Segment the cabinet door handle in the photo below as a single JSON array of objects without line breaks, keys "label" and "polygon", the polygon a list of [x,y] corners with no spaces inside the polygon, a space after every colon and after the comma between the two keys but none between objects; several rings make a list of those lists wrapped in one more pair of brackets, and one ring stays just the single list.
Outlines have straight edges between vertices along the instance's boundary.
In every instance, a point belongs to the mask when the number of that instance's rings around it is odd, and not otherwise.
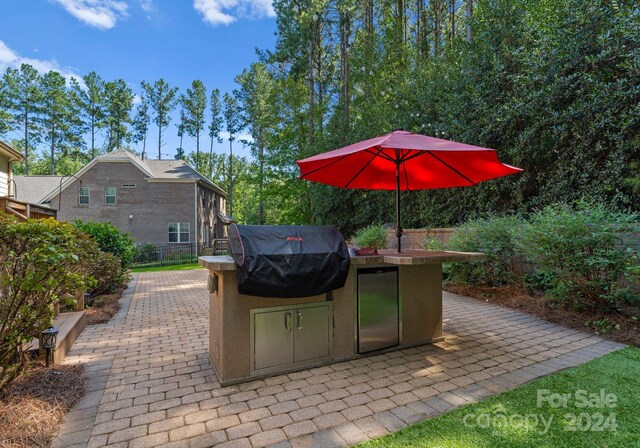
[{"label": "cabinet door handle", "polygon": [[299,330],[303,328],[304,320],[304,318],[303,313],[299,312],[297,312],[297,316],[298,324],[297,329]]},{"label": "cabinet door handle", "polygon": [[285,328],[290,331],[292,330],[292,313],[286,313],[285,316]]}]

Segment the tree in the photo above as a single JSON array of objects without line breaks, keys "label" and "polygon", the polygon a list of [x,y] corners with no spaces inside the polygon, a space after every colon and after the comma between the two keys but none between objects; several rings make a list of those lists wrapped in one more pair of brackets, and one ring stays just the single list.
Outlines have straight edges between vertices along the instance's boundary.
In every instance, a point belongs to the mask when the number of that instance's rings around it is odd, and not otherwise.
[{"label": "tree", "polygon": [[155,112],[154,122],[158,127],[158,159],[161,159],[161,149],[164,143],[162,137],[162,133],[170,123],[171,119],[171,112],[175,107],[178,100],[177,96],[178,88],[170,87],[162,77],[152,85],[143,81],[142,86],[149,103],[150,108]]},{"label": "tree", "polygon": [[29,175],[29,150],[32,145],[35,146],[41,141],[41,130],[38,116],[41,110],[42,93],[40,89],[41,81],[41,77],[35,68],[28,64],[22,64],[19,69],[8,68],[3,76],[5,86],[5,100],[7,108],[12,117],[15,128],[21,128],[22,140],[23,146],[21,148],[25,157],[25,173]]},{"label": "tree", "polygon": [[207,103],[206,88],[201,80],[194,80],[190,88],[186,89],[186,94],[181,96],[180,101],[184,110],[185,119],[184,122],[184,131],[196,140],[196,162],[195,167],[200,172],[200,134],[204,127],[205,123],[205,112]]},{"label": "tree", "polygon": [[148,109],[149,108],[148,101],[145,95],[141,95],[141,100],[136,109],[136,115],[133,120],[134,140],[137,143],[141,141],[143,145],[142,150],[142,159],[145,160],[146,150],[146,143],[150,121]]},{"label": "tree", "polygon": [[235,91],[231,93],[233,94],[225,93],[224,98],[224,114],[226,125],[226,129],[229,135],[228,137],[229,143],[228,190],[229,215],[233,216],[233,181],[234,177],[233,164],[233,142],[240,129],[238,99],[238,92]]},{"label": "tree", "polygon": [[258,162],[258,224],[264,224],[264,194],[265,172],[265,151],[267,139],[267,135],[274,126],[274,118],[272,110],[274,83],[265,65],[261,63],[254,63],[237,78],[237,82],[241,85],[240,96],[242,116],[242,127],[247,127],[252,137],[252,142],[245,142],[250,145],[254,157]]},{"label": "tree", "polygon": [[8,110],[9,106],[8,101],[8,88],[6,83],[4,79],[0,78],[0,136],[10,131],[12,127],[12,122],[11,124],[12,117]]},{"label": "tree", "polygon": [[104,125],[107,129],[107,150],[110,151],[122,147],[123,143],[131,140],[131,131],[129,127],[132,123],[130,114],[133,107],[133,103],[134,93],[126,84],[125,80],[120,79],[110,82],[106,82],[104,86],[105,98],[105,114]]},{"label": "tree", "polygon": [[90,143],[91,159],[96,158],[96,138],[98,131],[103,125],[103,121],[105,117],[105,91],[104,80],[95,72],[93,71],[83,77],[84,87],[74,78],[71,79],[71,88],[75,95],[76,100],[80,107],[81,115],[86,121],[85,125],[90,137]]},{"label": "tree", "polygon": [[185,112],[183,107],[181,107],[180,112],[180,121],[177,125],[177,135],[179,138],[179,146],[176,150],[177,152],[176,156],[176,160],[183,160],[185,152],[183,146],[183,141],[186,125],[186,117]]},{"label": "tree", "polygon": [[219,89],[213,89],[211,93],[210,106],[211,120],[209,126],[210,147],[209,158],[209,177],[212,178],[213,174],[213,168],[214,164],[213,160],[214,152],[213,154],[214,140],[221,144],[223,140],[220,136],[223,124],[222,111],[222,107],[220,99],[220,93]]},{"label": "tree", "polygon": [[79,117],[79,111],[71,96],[71,92],[67,92],[65,78],[57,72],[51,70],[42,77],[42,122],[45,139],[49,144],[50,158],[50,172],[52,176],[56,174],[55,165],[56,153],[61,151],[68,155],[75,150],[77,158],[77,152],[82,145],[82,123]]}]

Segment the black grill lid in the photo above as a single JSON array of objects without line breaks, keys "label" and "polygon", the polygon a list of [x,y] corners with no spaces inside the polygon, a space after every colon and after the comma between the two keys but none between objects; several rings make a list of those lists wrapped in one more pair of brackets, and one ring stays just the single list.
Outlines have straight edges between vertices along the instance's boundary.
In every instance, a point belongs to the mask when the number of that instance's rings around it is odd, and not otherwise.
[{"label": "black grill lid", "polygon": [[238,293],[255,296],[287,298],[312,296],[325,293],[344,286],[348,273],[350,262],[347,246],[341,234],[335,226],[258,226],[233,224],[228,229],[229,250],[237,266]]}]

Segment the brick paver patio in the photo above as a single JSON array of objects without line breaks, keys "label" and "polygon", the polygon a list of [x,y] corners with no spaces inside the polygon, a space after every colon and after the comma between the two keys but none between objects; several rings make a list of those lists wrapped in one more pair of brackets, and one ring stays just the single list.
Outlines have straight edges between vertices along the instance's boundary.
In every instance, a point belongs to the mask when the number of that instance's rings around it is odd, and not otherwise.
[{"label": "brick paver patio", "polygon": [[67,415],[53,447],[186,447],[345,446],[383,435],[424,419],[444,413],[456,407],[520,385],[537,377],[587,361],[623,347],[619,344],[543,321],[519,312],[447,293],[444,300],[445,340],[440,343],[382,354],[224,388],[220,386],[207,357],[208,335],[208,297],[206,291],[206,270],[195,270],[137,274],[122,300],[123,308],[108,324],[87,327],[67,357],[67,363],[85,362],[89,373],[88,392]]}]

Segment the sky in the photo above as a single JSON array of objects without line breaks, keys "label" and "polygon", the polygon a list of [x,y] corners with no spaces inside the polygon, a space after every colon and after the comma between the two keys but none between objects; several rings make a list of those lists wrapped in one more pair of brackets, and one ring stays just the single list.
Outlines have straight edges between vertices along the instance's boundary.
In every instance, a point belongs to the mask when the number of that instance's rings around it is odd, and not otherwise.
[{"label": "sky", "polygon": [[[237,87],[233,79],[257,59],[256,49],[271,49],[275,44],[275,16],[270,0],[0,0],[0,72],[27,62],[40,71],[57,70],[66,77],[79,77],[95,70],[105,80],[123,79],[138,94],[141,80],[151,82],[161,78],[184,92],[194,79],[202,80],[209,91],[216,87],[223,93]],[[172,158],[179,143],[176,133],[177,118],[166,131],[166,144],[162,147],[163,158]],[[152,122],[146,148],[150,156],[157,157],[157,128]],[[186,136],[183,145],[187,153],[195,149],[195,140]],[[241,155],[248,155],[249,151],[236,141],[233,148]],[[228,142],[214,144],[217,152],[228,151]],[[208,135],[203,146],[201,136],[201,150],[208,147]],[[10,138],[20,138],[16,131]]]}]

